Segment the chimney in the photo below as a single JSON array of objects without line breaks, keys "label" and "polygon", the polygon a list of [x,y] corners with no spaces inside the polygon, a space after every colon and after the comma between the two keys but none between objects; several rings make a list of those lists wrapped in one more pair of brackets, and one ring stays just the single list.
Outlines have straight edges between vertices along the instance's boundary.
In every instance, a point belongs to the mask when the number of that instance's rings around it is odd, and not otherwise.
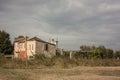
[{"label": "chimney", "polygon": [[56,48],[58,48],[58,38],[56,41]]}]

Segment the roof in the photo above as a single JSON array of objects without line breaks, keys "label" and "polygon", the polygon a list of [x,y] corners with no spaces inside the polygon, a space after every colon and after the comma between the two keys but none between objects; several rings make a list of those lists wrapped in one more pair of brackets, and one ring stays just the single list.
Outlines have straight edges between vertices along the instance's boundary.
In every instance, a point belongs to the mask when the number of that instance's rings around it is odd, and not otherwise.
[{"label": "roof", "polygon": [[50,43],[43,40],[37,37],[34,37],[28,40],[29,41],[36,41],[46,43],[53,45],[56,45],[51,43]]},{"label": "roof", "polygon": [[[47,42],[37,37],[30,38],[30,40],[27,36],[27,41],[36,41],[46,43],[51,45],[55,45],[55,44]],[[22,36],[22,37],[15,38],[15,41],[13,42],[22,42],[20,43],[25,42],[25,37]]]},{"label": "roof", "polygon": [[27,41],[35,41],[33,40],[41,42],[47,42],[43,40],[38,38],[39,37],[34,37],[32,38],[31,38]]},{"label": "roof", "polygon": [[15,41],[13,42],[24,42],[25,40],[25,38],[15,38]]},{"label": "roof", "polygon": [[14,42],[25,42],[26,37],[28,39],[30,38],[26,36],[27,37],[21,36],[17,36],[19,37],[16,37]]}]

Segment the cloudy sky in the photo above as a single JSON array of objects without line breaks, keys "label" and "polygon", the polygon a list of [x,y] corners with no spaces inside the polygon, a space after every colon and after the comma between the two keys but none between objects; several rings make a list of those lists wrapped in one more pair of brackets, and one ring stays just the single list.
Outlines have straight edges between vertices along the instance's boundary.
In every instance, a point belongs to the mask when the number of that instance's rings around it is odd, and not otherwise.
[{"label": "cloudy sky", "polygon": [[66,49],[75,50],[79,49],[80,45],[104,45],[109,48],[116,49],[116,50],[120,49],[120,0],[0,0],[0,29],[9,32],[12,40],[19,35],[26,35],[31,37],[36,36],[44,40],[49,40],[49,38],[54,38],[59,40],[59,46],[62,48]]}]

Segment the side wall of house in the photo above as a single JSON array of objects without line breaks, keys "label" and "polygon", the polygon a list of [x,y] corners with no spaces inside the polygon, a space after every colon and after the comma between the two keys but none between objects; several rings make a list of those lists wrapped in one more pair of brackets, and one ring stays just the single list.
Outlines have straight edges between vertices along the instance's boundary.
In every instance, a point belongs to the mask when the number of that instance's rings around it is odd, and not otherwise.
[{"label": "side wall of house", "polygon": [[[49,44],[44,42],[38,42],[37,40],[36,45],[36,53],[40,53],[44,54],[49,57],[52,57],[50,56],[55,55],[56,51],[56,46],[54,45]],[[48,44],[48,50],[45,49],[46,45],[47,44]]]},{"label": "side wall of house", "polygon": [[56,46],[51,44],[48,44],[49,49],[48,47],[48,49],[50,54],[52,55],[56,55]]},{"label": "side wall of house", "polygon": [[43,49],[44,51],[44,43],[42,42],[38,42],[37,40],[36,45],[36,53],[44,53]]}]

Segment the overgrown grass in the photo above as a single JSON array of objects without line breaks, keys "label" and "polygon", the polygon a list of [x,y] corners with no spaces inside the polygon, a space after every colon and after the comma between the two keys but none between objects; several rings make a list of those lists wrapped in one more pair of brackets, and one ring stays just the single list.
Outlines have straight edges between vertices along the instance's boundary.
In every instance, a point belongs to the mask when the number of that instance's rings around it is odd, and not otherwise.
[{"label": "overgrown grass", "polygon": [[[57,78],[58,79],[62,77],[60,76],[66,76],[64,77],[68,76],[67,77],[76,75],[78,76],[82,72],[82,68],[78,73],[78,69],[72,70],[67,68],[71,68],[75,69],[72,67],[81,66],[90,66],[94,67],[99,66],[104,66],[108,67],[115,66],[120,66],[120,60],[112,59],[88,59],[74,58],[70,59],[69,57],[63,56],[55,56],[51,58],[45,57],[44,58],[41,54],[37,59],[32,59],[27,61],[27,63],[26,65],[26,61],[24,61],[17,59],[8,59],[1,57],[0,58],[0,79],[5,80],[40,80],[41,77],[41,80],[53,80]],[[75,80],[79,78],[77,78],[73,77],[71,80]],[[69,80],[71,79],[62,79],[64,78],[60,79],[61,80]],[[46,69],[48,68],[53,68],[51,69]],[[88,72],[90,71],[86,71],[86,73]],[[67,69],[62,69],[65,68]],[[46,79],[43,79],[44,78]]]},{"label": "overgrown grass", "polygon": [[30,79],[29,78],[29,74],[22,71],[21,70],[9,69],[1,68],[0,66],[0,75],[3,77],[0,77],[0,80],[2,78],[4,80],[32,80]]},{"label": "overgrown grass", "polygon": [[40,58],[36,59],[28,60],[26,65],[26,61],[24,61],[17,59],[10,59],[0,58],[0,67],[4,68],[19,69],[23,69],[27,68],[29,69],[33,68],[37,69],[46,68],[70,68],[78,66],[120,66],[120,60],[112,59],[79,59],[81,58],[77,59],[73,58],[74,59],[69,59],[68,57],[60,56],[55,56],[51,58],[43,57],[39,59]]},{"label": "overgrown grass", "polygon": [[6,69],[0,68],[0,80],[97,80],[95,79],[102,80],[120,80],[120,67],[75,67],[77,68],[65,69]]}]

